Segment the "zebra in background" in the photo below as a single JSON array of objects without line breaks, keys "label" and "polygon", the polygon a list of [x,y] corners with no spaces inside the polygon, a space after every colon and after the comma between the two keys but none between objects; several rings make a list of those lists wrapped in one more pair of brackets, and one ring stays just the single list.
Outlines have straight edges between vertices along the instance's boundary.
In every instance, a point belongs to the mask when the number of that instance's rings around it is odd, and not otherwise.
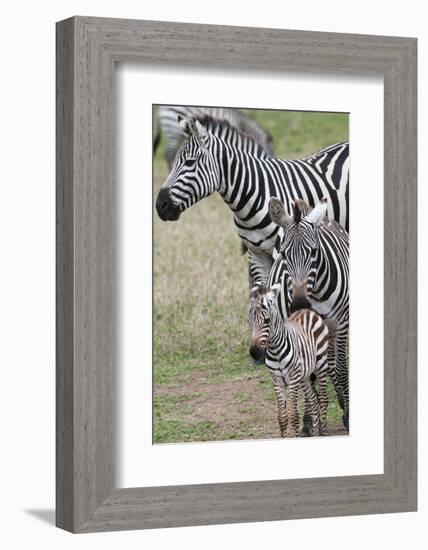
[{"label": "zebra in background", "polygon": [[[271,374],[278,408],[278,415],[281,437],[294,437],[298,435],[299,427],[299,420],[297,408],[298,390],[301,385],[305,396],[305,413],[311,420],[311,425],[304,424],[301,435],[327,435],[327,423],[328,399],[326,379],[328,370],[327,356],[329,339],[329,329],[320,316],[312,310],[300,310],[294,313],[285,321],[279,311],[277,301],[280,285],[269,288],[257,284],[250,293],[249,319],[252,333],[250,352],[255,359],[265,356],[265,363]],[[319,386],[319,398],[311,381],[311,376],[316,376]]]},{"label": "zebra in background", "polygon": [[343,413],[343,423],[349,430],[349,391],[347,358],[349,325],[349,238],[347,233],[338,223],[327,218],[327,203],[324,198],[308,215],[303,215],[299,204],[294,204],[293,217],[288,214],[282,202],[275,198],[271,198],[269,206],[271,220],[285,230],[280,245],[280,252],[271,271],[268,284],[281,281],[282,295],[282,308],[292,313],[302,308],[311,308],[325,318],[334,320],[335,326],[335,338],[329,343],[329,370]]},{"label": "zebra in background", "polygon": [[250,136],[241,132],[226,120],[217,120],[207,116],[199,121],[191,117],[181,120],[181,126],[187,138],[177,154],[170,173],[160,190],[156,202],[156,209],[161,220],[178,220],[182,212],[203,198],[217,191],[232,210],[235,228],[242,242],[249,251],[249,270],[251,287],[257,282],[265,284],[276,256],[275,245],[277,238],[281,234],[280,227],[271,220],[269,213],[269,199],[277,196],[286,206],[287,211],[291,213],[291,205],[295,199],[302,199],[313,207],[324,195],[329,198],[329,216],[348,228],[349,224],[349,143],[340,143],[329,147],[310,157],[298,160],[285,160],[272,157]]},{"label": "zebra in background", "polygon": [[245,134],[252,136],[257,143],[267,152],[271,155],[274,154],[272,138],[269,133],[262,128],[255,120],[248,117],[238,109],[224,108],[195,107],[187,106],[173,106],[161,105],[159,108],[157,124],[154,120],[155,127],[154,148],[155,153],[160,142],[161,130],[167,139],[166,150],[166,159],[170,169],[174,161],[177,152],[185,136],[179,122],[180,119],[192,118],[200,120],[208,115],[214,120],[226,120],[240,131]]}]

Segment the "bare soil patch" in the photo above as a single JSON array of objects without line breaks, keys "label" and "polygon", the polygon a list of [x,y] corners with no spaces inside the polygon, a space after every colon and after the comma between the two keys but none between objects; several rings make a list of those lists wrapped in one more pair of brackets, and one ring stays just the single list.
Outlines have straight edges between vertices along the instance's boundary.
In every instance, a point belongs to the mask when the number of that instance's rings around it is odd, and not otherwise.
[{"label": "bare soil patch", "polygon": [[[191,440],[258,439],[279,438],[279,430],[277,420],[277,411],[271,383],[265,372],[255,371],[255,375],[244,378],[214,383],[210,382],[211,371],[203,370],[193,372],[181,379],[181,385],[161,385],[155,389],[155,399],[157,403],[161,403],[163,408],[162,417],[164,421],[176,423],[181,422],[187,426],[207,424],[207,433],[201,433]],[[347,435],[346,430],[340,425],[331,425],[329,429],[329,435]]]}]

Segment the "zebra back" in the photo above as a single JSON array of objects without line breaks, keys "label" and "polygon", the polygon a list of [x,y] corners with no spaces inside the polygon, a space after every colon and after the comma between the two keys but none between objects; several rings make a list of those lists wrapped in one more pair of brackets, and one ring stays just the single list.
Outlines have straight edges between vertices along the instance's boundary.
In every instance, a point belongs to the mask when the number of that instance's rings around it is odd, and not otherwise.
[{"label": "zebra back", "polygon": [[184,119],[192,117],[199,121],[206,120],[207,116],[214,120],[226,120],[241,132],[251,137],[270,155],[274,154],[272,138],[269,133],[262,128],[255,120],[247,116],[238,109],[206,107],[182,106],[169,106],[163,105],[159,107],[158,118],[158,126],[164,133],[167,140],[166,153],[168,162],[171,166],[180,145],[184,137],[182,129],[178,121],[179,117]]}]

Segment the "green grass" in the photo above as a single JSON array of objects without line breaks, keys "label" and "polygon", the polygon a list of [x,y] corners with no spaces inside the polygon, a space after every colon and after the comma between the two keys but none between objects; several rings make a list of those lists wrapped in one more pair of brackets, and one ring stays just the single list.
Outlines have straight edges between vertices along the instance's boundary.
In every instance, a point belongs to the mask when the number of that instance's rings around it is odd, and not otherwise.
[{"label": "green grass", "polygon": [[157,443],[185,442],[200,441],[211,441],[212,421],[190,422],[181,421],[160,420],[159,422],[155,423],[154,440]]},{"label": "green grass", "polygon": [[[269,374],[265,367],[254,367],[248,355],[249,334],[247,320],[248,282],[246,257],[241,255],[239,240],[234,231],[231,213],[217,193],[187,210],[177,222],[162,222],[154,212],[154,442],[158,443],[278,437],[275,399]],[[250,116],[254,116],[273,136],[277,157],[294,158],[307,155],[331,144],[348,138],[348,116],[343,114],[295,112],[251,111]],[[163,139],[154,160],[154,196],[168,174],[163,155],[165,143]],[[341,414],[330,386],[329,425],[340,424]]]},{"label": "green grass", "polygon": [[165,384],[171,385],[175,383],[181,384],[185,382],[187,376],[194,371],[198,371],[203,370],[206,377],[213,382],[222,382],[229,379],[235,379],[248,374],[254,368],[251,364],[248,353],[248,346],[242,343],[240,348],[235,351],[226,349],[219,349],[219,343],[212,339],[211,345],[203,350],[199,349],[194,353],[201,355],[194,355],[188,352],[178,351],[177,354],[169,359],[161,354],[157,355],[155,350],[154,386]]},{"label": "green grass", "polygon": [[321,113],[311,112],[247,110],[246,113],[253,118],[272,135],[275,148],[276,156],[280,158],[298,158],[306,156],[334,143],[347,140],[349,136],[348,115],[341,113]]}]

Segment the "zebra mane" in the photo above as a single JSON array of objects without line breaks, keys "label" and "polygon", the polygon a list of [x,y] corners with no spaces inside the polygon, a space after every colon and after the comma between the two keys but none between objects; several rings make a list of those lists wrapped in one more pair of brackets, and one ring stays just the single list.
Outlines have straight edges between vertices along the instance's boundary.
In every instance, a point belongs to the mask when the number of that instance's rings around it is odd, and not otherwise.
[{"label": "zebra mane", "polygon": [[268,289],[265,285],[261,284],[257,284],[251,289],[250,294],[250,299],[256,299],[260,297],[262,295],[267,293]]},{"label": "zebra mane", "polygon": [[270,156],[270,153],[258,142],[256,137],[239,128],[240,121],[236,117],[236,124],[224,118],[217,118],[207,114],[200,116],[195,116],[194,118],[199,121],[202,125],[206,127],[209,132],[233,144],[243,145],[247,151],[251,151],[251,153],[260,158]]},{"label": "zebra mane", "polygon": [[312,207],[309,206],[307,202],[302,199],[297,199],[294,201],[293,208],[293,213],[294,223],[299,224],[302,218],[306,216],[312,211]]},{"label": "zebra mane", "polygon": [[293,206],[293,214],[294,222],[297,224],[299,224],[301,220],[301,215],[302,213],[300,208],[297,202],[295,202]]}]

